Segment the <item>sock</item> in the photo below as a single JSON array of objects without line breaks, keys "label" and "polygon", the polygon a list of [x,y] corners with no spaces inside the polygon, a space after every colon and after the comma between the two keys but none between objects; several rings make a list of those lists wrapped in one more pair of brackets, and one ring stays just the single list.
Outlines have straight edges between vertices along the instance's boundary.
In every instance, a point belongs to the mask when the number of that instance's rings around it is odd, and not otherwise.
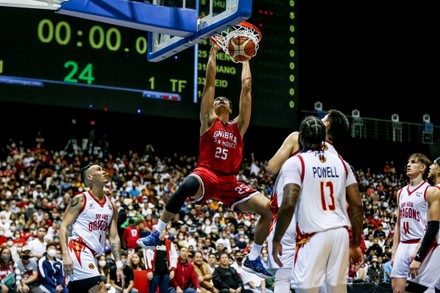
[{"label": "sock", "polygon": [[259,257],[261,252],[262,246],[255,243],[253,243],[252,246],[251,250],[248,256],[249,260],[254,260]]},{"label": "sock", "polygon": [[167,225],[167,223],[166,223],[159,219],[159,220],[155,228],[155,231],[156,229],[159,233],[161,235]]}]

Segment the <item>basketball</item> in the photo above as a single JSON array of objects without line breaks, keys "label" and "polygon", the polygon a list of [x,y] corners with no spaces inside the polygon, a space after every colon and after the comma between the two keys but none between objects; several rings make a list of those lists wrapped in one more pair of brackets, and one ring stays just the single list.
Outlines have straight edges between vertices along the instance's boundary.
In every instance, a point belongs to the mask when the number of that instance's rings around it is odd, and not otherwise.
[{"label": "basketball", "polygon": [[243,62],[247,61],[253,57],[256,53],[256,48],[255,44],[249,37],[243,36],[234,36],[234,37],[230,39],[228,46],[229,55],[230,55],[235,62]]}]

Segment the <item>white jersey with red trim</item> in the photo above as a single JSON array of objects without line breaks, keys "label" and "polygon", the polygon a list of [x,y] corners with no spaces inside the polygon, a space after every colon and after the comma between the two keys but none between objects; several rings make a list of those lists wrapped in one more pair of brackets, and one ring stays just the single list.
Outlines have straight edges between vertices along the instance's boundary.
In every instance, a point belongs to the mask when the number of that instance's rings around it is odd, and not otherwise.
[{"label": "white jersey with red trim", "polygon": [[329,152],[324,152],[324,157],[322,151],[308,151],[297,155],[288,159],[281,169],[281,173],[283,177],[284,185],[291,183],[297,184],[301,186],[301,194],[297,205],[296,218],[301,233],[313,233],[327,230],[339,227],[350,227],[351,225],[347,212],[346,191],[346,186],[353,184],[347,181],[347,177],[349,173],[350,166],[339,156]]},{"label": "white jersey with red trim", "polygon": [[426,231],[428,207],[426,196],[426,192],[430,185],[424,181],[417,186],[413,186],[407,185],[398,191],[400,215],[400,242],[415,241],[421,239]]},{"label": "white jersey with red trim", "polygon": [[113,205],[105,194],[104,199],[101,203],[92,195],[90,191],[87,191],[81,194],[84,196],[84,204],[77,218],[72,226],[72,235],[70,239],[83,243],[96,254],[103,253],[105,244],[106,236],[108,234],[114,211]]}]

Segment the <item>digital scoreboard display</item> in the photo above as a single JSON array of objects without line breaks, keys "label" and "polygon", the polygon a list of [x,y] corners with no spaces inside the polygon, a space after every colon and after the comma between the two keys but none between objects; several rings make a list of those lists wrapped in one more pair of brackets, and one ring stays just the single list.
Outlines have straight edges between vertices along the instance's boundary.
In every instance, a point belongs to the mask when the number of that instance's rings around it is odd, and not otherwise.
[{"label": "digital scoreboard display", "polygon": [[[206,41],[159,62],[149,62],[146,56],[147,52],[148,32],[59,14],[51,10],[0,7],[0,101],[68,107],[199,120],[199,104],[205,76],[205,68],[211,45]],[[263,35],[257,55],[250,61],[253,79],[252,93],[253,97],[251,125],[294,129],[297,125],[297,86],[295,14],[295,1],[274,2],[266,1],[254,1],[252,17],[247,21],[258,27]],[[232,62],[226,53],[220,52],[217,61],[217,84],[216,95],[225,95],[233,101],[233,115],[238,114],[238,102],[241,86],[241,64]],[[224,1],[214,1],[214,5],[225,5]]]}]

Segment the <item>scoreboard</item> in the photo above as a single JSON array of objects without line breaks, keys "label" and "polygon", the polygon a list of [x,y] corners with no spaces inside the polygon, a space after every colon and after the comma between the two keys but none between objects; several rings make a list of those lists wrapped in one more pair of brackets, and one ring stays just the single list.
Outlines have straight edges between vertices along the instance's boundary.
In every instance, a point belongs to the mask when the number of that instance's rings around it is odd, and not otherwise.
[{"label": "scoreboard", "polygon": [[[0,101],[78,108],[198,120],[200,107],[199,103],[204,82],[206,65],[210,48],[209,41],[204,41],[160,62],[148,62],[147,57],[148,32],[59,14],[51,10],[5,7],[0,7]],[[250,62],[253,80],[252,87],[253,104],[251,124],[255,125],[293,129],[297,126],[298,101],[297,84],[296,26],[295,1],[284,1],[254,0],[252,16],[248,21],[258,27],[263,35],[257,55]],[[220,52],[218,56],[216,94],[226,96],[233,102],[233,115],[237,114],[241,83],[241,64],[232,62],[227,54]],[[225,5],[225,1],[216,0],[213,5]]]}]

